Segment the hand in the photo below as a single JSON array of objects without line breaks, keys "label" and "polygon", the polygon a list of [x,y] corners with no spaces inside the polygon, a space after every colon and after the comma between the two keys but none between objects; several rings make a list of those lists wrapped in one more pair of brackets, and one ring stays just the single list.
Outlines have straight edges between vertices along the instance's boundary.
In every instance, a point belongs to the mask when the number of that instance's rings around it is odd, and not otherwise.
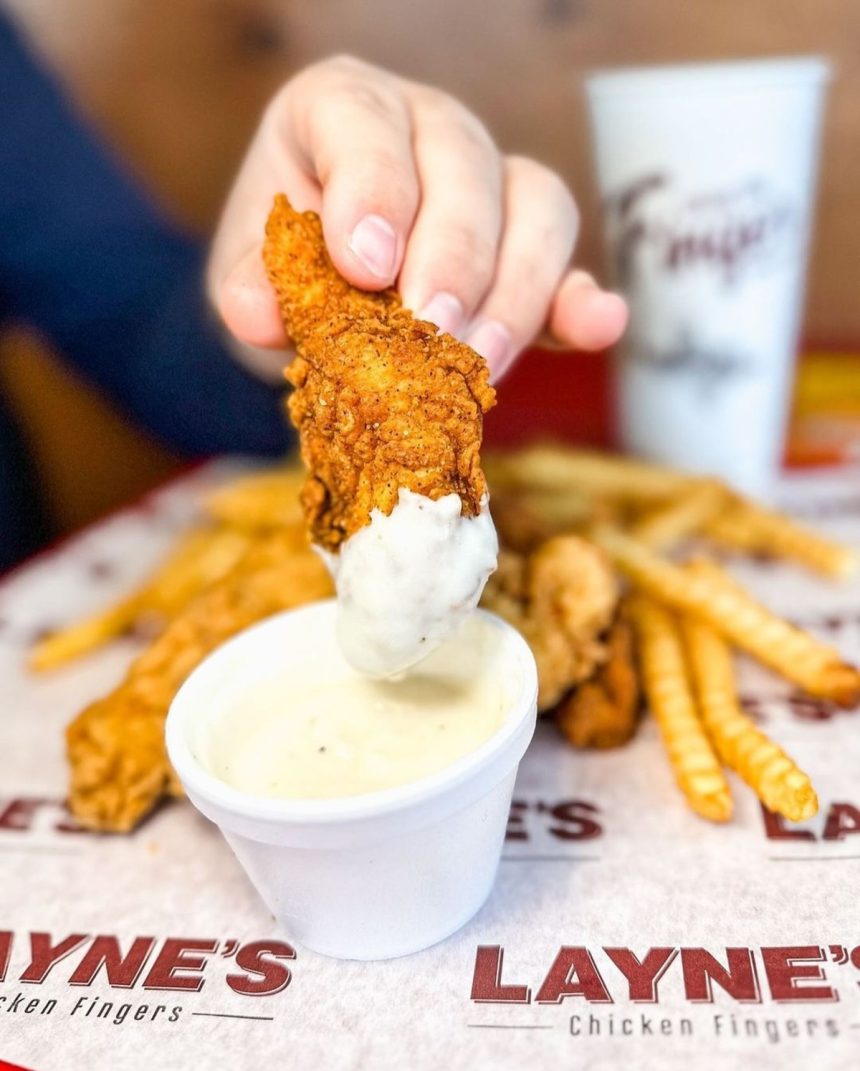
[{"label": "hand", "polygon": [[473,346],[487,359],[494,379],[501,377],[522,349],[544,332],[561,345],[594,351],[615,343],[626,326],[627,310],[622,297],[601,289],[588,274],[569,267],[579,227],[574,199],[559,175],[527,158],[501,155],[483,125],[456,100],[435,89],[409,81],[349,57],[336,57],[307,68],[285,85],[268,106],[224,210],[210,258],[209,285],[211,300],[237,341],[258,351],[247,359],[260,371],[281,369],[284,355],[260,355],[259,349],[282,351],[288,348],[273,291],[266,278],[260,256],[264,223],[276,192],[285,192],[297,209],[319,211],[329,252],[337,269],[353,284],[372,291],[397,284],[406,307]]}]

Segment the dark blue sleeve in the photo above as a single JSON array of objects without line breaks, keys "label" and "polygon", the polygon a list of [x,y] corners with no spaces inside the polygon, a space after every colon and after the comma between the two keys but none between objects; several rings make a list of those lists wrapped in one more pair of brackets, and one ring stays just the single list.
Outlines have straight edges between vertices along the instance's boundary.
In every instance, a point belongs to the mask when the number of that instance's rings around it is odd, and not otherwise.
[{"label": "dark blue sleeve", "polygon": [[112,398],[130,416],[165,443],[190,456],[229,451],[269,454],[285,451],[289,441],[279,391],[261,383],[236,364],[223,346],[203,294],[203,253],[196,243],[169,225],[63,98],[59,89],[30,56],[7,20],[0,14],[0,317],[34,326],[50,339],[65,360]]}]

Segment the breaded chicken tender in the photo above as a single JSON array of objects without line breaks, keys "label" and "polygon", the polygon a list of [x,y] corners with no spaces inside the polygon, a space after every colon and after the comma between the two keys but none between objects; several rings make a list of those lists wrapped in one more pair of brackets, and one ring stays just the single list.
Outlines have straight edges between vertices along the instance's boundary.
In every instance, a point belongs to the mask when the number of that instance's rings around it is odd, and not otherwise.
[{"label": "breaded chicken tender", "polygon": [[471,349],[405,310],[394,290],[371,294],[351,286],[336,271],[327,252],[318,215],[294,211],[285,196],[278,195],[267,224],[264,259],[268,275],[277,292],[286,331],[298,351],[286,374],[295,389],[289,400],[290,417],[299,431],[302,456],[310,472],[302,494],[313,542],[336,554],[342,542],[370,523],[373,508],[388,516],[397,504],[400,488],[437,500],[453,492],[461,497],[463,517],[477,516],[487,490],[479,456],[483,415],[495,402],[485,360]]},{"label": "breaded chicken tender", "polygon": [[188,675],[210,651],[242,629],[274,613],[331,595],[331,581],[322,563],[307,547],[297,551],[294,532],[287,529],[260,539],[228,575],[196,598],[169,624],[164,632],[132,663],[123,682],[117,688],[82,711],[67,728],[66,737],[71,776],[69,807],[80,823],[91,829],[125,833],[135,827],[166,795],[182,795],[181,788],[169,764],[164,743],[164,722],[172,699]]},{"label": "breaded chicken tender", "polygon": [[617,615],[606,637],[606,659],[588,680],[579,685],[561,703],[555,711],[555,721],[562,733],[575,747],[600,749],[619,747],[631,739],[637,728],[641,697],[634,655],[634,640],[632,627],[622,614]]},{"label": "breaded chicken tender", "polygon": [[596,546],[577,536],[566,535],[550,538],[528,557],[506,549],[500,553],[498,571],[490,578],[480,604],[498,614],[519,630],[531,647],[537,664],[539,681],[538,708],[542,711],[554,706],[572,687],[589,678],[608,655],[604,635],[614,616],[619,594],[617,581],[607,558]]}]

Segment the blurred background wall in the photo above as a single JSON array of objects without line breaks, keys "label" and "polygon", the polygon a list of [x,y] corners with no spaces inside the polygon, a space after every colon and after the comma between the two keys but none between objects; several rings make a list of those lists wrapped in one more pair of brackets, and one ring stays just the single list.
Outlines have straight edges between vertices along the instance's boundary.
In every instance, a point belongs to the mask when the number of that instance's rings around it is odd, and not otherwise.
[{"label": "blurred background wall", "polygon": [[[563,172],[576,191],[584,213],[580,262],[599,271],[598,221],[582,89],[583,72],[596,66],[774,54],[819,52],[831,58],[837,71],[827,107],[818,216],[808,290],[807,340],[860,350],[860,313],[856,272],[860,245],[860,1],[851,0],[728,0],[712,3],[671,0],[41,0],[0,0],[9,8],[84,111],[176,219],[207,236],[263,104],[280,83],[301,66],[337,51],[348,51],[418,79],[435,82],[461,97],[487,122],[504,148],[537,156]],[[73,528],[158,481],[176,467],[176,459],[127,426],[96,397],[68,376],[38,341],[17,330],[0,337],[0,388],[12,396],[44,473],[61,529]]]}]

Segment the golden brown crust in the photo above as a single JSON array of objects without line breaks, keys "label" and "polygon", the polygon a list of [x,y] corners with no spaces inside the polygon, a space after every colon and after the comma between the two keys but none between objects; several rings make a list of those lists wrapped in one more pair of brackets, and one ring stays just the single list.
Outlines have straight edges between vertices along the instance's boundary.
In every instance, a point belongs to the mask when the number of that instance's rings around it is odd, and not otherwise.
[{"label": "golden brown crust", "polygon": [[635,664],[632,628],[623,616],[618,616],[611,627],[606,640],[607,657],[605,662],[596,668],[594,675],[575,689],[558,707],[555,714],[556,723],[568,741],[576,747],[604,749],[624,745],[636,732],[640,703],[640,688]]},{"label": "golden brown crust", "polygon": [[298,354],[286,374],[295,389],[289,401],[290,417],[299,431],[302,455],[310,473],[302,497],[314,541],[335,552],[343,540],[368,523],[374,507],[390,514],[401,487],[436,499],[453,492],[462,498],[464,515],[475,516],[487,488],[480,462],[482,417],[495,401],[485,360],[468,347],[404,310],[393,290],[374,295],[352,287],[338,275],[326,252],[319,218],[313,213],[296,213],[280,194],[267,223],[264,262],[279,299],[287,333],[296,343]]}]

